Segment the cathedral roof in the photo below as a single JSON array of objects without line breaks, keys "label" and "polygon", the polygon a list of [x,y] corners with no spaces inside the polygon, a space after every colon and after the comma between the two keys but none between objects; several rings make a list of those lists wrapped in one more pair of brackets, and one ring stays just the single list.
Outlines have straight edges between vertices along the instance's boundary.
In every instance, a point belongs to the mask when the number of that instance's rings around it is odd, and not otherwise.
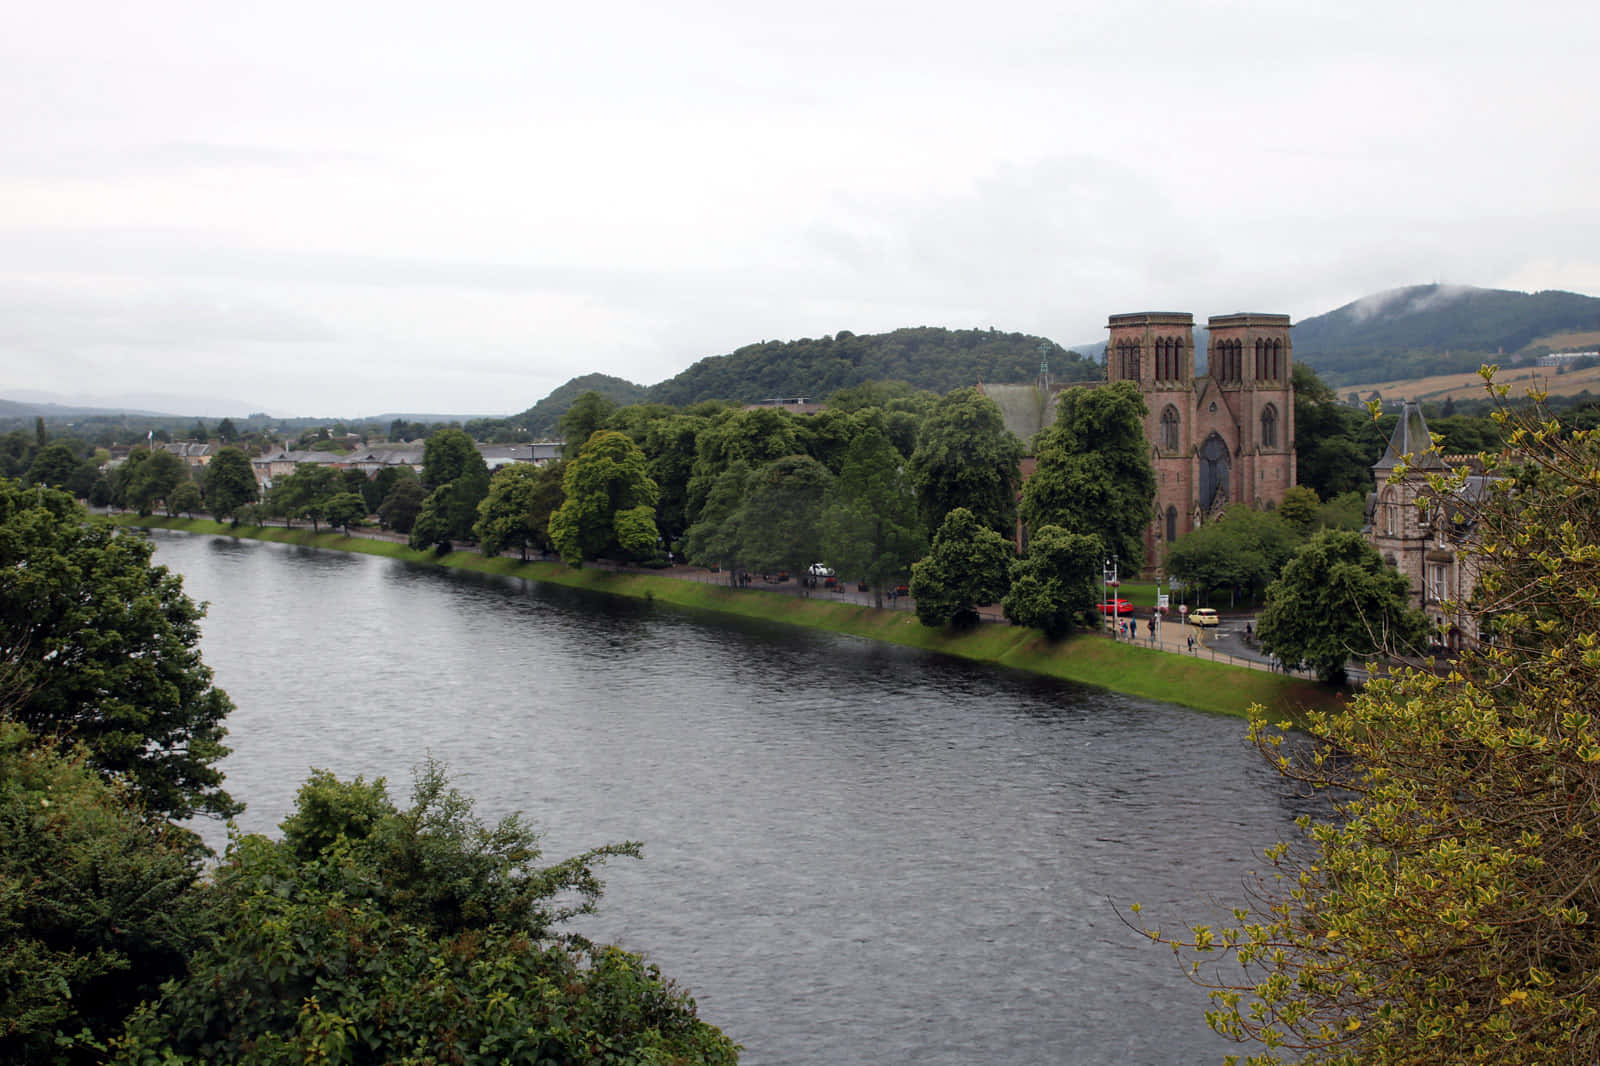
[{"label": "cathedral roof", "polygon": [[1382,482],[1396,466],[1403,462],[1410,470],[1431,470],[1444,471],[1446,467],[1434,443],[1419,404],[1415,401],[1407,401],[1389,441],[1386,451],[1372,469]]}]

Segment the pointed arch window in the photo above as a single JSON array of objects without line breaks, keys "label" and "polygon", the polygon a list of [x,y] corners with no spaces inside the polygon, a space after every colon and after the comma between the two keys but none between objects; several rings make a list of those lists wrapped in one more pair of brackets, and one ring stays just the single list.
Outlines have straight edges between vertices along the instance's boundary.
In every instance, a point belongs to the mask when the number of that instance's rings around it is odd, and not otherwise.
[{"label": "pointed arch window", "polygon": [[1165,516],[1165,539],[1169,544],[1177,539],[1178,512],[1176,506],[1168,506]]},{"label": "pointed arch window", "polygon": [[1180,446],[1180,416],[1174,406],[1168,405],[1163,412],[1160,421],[1160,446],[1162,451],[1173,452],[1178,451]]},{"label": "pointed arch window", "polygon": [[1262,448],[1278,448],[1278,413],[1275,405],[1269,404],[1262,411],[1260,417],[1260,444]]}]

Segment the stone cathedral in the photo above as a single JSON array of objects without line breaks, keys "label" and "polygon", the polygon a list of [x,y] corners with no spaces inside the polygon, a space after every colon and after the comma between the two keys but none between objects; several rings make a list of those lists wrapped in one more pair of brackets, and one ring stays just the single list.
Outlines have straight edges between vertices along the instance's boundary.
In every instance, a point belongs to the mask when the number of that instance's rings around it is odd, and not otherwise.
[{"label": "stone cathedral", "polygon": [[[1105,361],[1107,381],[1137,382],[1148,409],[1145,429],[1157,483],[1157,496],[1145,540],[1145,570],[1159,567],[1166,543],[1192,530],[1231,502],[1260,507],[1281,503],[1285,490],[1295,484],[1291,325],[1288,315],[1249,313],[1214,316],[1208,320],[1207,373],[1196,374],[1194,318],[1191,313],[1145,312],[1111,316]],[[1058,389],[1043,372],[1037,385],[982,385],[983,390],[999,403],[1009,428],[1026,442],[1054,418]]]},{"label": "stone cathedral", "polygon": [[1281,503],[1285,490],[1295,484],[1291,325],[1288,315],[1244,313],[1210,317],[1206,375],[1196,375],[1193,315],[1186,313],[1146,312],[1111,316],[1106,354],[1107,381],[1137,381],[1147,406],[1146,434],[1157,479],[1155,514],[1146,535],[1146,565],[1159,565],[1165,544],[1189,531],[1228,504],[1237,502],[1259,507]]}]

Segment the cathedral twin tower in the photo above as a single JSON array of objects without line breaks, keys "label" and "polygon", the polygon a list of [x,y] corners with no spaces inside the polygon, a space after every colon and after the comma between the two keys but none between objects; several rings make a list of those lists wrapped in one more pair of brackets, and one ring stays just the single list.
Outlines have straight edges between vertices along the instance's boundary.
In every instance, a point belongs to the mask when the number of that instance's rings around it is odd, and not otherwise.
[{"label": "cathedral twin tower", "polygon": [[1145,425],[1158,486],[1154,518],[1146,535],[1146,563],[1159,565],[1165,546],[1235,501],[1259,507],[1281,503],[1285,490],[1295,483],[1291,325],[1288,315],[1244,313],[1210,317],[1206,374],[1195,374],[1194,321],[1190,313],[1145,312],[1110,316],[1106,358],[1107,380],[1136,382],[1149,409]]}]

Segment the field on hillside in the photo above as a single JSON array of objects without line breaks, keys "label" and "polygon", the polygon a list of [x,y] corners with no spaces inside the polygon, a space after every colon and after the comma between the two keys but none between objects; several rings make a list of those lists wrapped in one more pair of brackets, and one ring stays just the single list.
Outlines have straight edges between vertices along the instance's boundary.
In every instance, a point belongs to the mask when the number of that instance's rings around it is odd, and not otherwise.
[{"label": "field on hillside", "polygon": [[[1378,391],[1385,401],[1415,400],[1440,402],[1452,397],[1458,401],[1483,399],[1486,395],[1482,378],[1475,371],[1420,378],[1413,378],[1342,386],[1337,391],[1341,397],[1355,391],[1364,401],[1374,391]],[[1494,378],[1497,384],[1510,386],[1510,398],[1520,398],[1531,388],[1541,389],[1553,396],[1576,394],[1585,390],[1600,394],[1600,366],[1557,374],[1555,368],[1517,367],[1501,367]]]}]

